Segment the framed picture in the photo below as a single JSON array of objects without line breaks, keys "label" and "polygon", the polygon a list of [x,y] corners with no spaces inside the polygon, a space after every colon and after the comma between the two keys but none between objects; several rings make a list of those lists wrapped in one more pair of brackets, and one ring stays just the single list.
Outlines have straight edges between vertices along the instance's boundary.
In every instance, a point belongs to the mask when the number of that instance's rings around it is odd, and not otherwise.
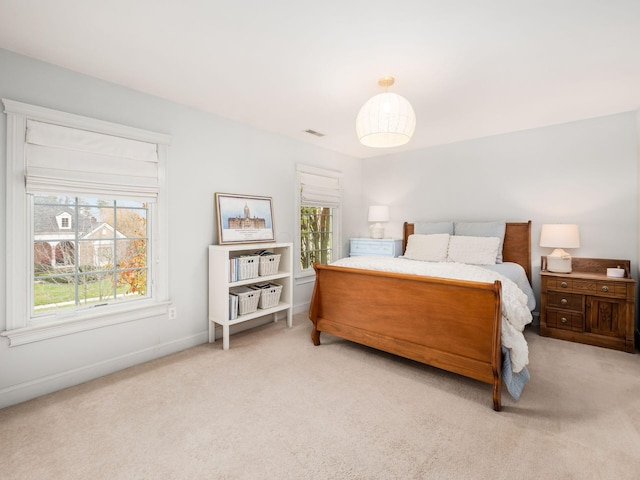
[{"label": "framed picture", "polygon": [[272,197],[268,197],[219,193],[215,193],[215,198],[217,221],[217,228],[219,244],[262,242],[271,242],[276,240],[274,231]]}]

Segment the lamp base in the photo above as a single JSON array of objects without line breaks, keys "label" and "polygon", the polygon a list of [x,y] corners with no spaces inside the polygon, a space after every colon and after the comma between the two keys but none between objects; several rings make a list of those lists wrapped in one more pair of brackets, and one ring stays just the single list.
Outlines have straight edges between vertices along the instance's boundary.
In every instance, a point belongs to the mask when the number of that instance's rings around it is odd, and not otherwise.
[{"label": "lamp base", "polygon": [[555,273],[572,273],[572,262],[570,256],[562,257],[547,255],[547,265],[546,267],[547,271]]},{"label": "lamp base", "polygon": [[370,230],[371,238],[377,239],[381,239],[384,238],[384,228],[382,224],[380,223],[374,223],[376,224],[370,226]]}]

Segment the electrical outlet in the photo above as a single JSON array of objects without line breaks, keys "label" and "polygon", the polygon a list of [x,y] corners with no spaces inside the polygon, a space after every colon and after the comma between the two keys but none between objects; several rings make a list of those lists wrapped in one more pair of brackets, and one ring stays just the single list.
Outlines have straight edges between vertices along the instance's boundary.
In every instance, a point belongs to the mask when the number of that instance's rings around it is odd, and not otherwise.
[{"label": "electrical outlet", "polygon": [[170,307],[168,311],[168,315],[169,319],[175,319],[177,314],[176,309],[176,307]]}]

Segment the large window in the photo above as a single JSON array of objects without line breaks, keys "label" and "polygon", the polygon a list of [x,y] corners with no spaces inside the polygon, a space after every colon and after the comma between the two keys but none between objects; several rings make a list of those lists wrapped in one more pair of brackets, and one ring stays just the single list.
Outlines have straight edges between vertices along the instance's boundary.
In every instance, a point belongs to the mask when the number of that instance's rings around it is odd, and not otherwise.
[{"label": "large window", "polygon": [[313,167],[298,165],[297,170],[299,193],[299,212],[300,252],[299,275],[304,276],[313,274],[313,262],[329,263],[339,257],[339,249],[340,177],[340,173]]},{"label": "large window", "polygon": [[[32,317],[36,318],[56,310],[70,310],[78,307],[96,305],[104,306],[110,302],[124,302],[148,297],[150,293],[148,282],[148,245],[149,237],[147,225],[148,209],[145,203],[133,200],[111,200],[80,197],[69,197],[65,195],[38,194],[33,196],[33,308]],[[60,225],[53,219],[61,217]]]},{"label": "large window", "polygon": [[164,181],[169,137],[159,134],[3,99],[7,116],[7,223],[12,226],[7,235],[7,330],[1,334],[7,336],[13,346],[80,331],[168,313],[167,248],[166,242],[167,222]]}]

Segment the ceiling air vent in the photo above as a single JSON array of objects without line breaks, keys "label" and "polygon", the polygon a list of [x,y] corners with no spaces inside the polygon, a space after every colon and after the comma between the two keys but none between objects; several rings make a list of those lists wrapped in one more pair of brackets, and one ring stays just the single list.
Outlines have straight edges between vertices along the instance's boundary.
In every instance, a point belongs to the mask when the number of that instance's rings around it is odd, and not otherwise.
[{"label": "ceiling air vent", "polygon": [[320,137],[322,137],[326,135],[324,134],[311,129],[307,129],[306,131],[305,129],[305,133],[310,133],[308,134],[314,135]]}]

